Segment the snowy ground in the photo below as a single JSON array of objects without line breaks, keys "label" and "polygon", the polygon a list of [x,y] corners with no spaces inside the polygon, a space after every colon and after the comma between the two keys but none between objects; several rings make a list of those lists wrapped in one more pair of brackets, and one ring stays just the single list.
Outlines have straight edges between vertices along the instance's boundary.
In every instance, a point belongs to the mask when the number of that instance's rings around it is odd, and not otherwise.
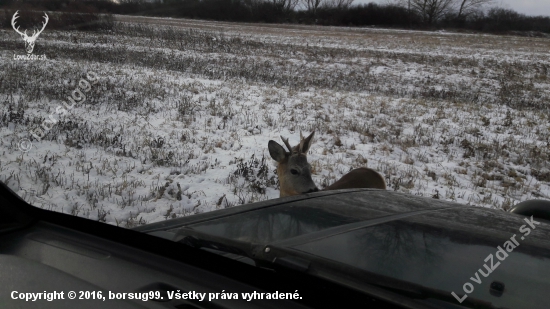
[{"label": "snowy ground", "polygon": [[[282,144],[280,134],[289,138],[291,144],[298,143],[300,129],[306,134],[316,129],[316,136],[308,157],[319,188],[325,187],[353,168],[367,165],[385,175],[388,189],[486,207],[506,209],[520,201],[535,198],[550,199],[550,120],[550,39],[374,29],[238,24],[143,18],[140,23],[120,22],[113,33],[84,33],[45,31],[38,39],[34,54],[48,56],[46,61],[15,61],[13,54],[24,54],[23,42],[13,30],[0,30],[0,179],[32,205],[128,227],[279,197],[274,161],[269,156],[267,145],[270,138]],[[79,85],[88,72],[95,72],[100,78],[66,116],[54,112]],[[22,152],[18,145],[51,114],[58,121],[41,141],[34,140],[30,151]]]}]

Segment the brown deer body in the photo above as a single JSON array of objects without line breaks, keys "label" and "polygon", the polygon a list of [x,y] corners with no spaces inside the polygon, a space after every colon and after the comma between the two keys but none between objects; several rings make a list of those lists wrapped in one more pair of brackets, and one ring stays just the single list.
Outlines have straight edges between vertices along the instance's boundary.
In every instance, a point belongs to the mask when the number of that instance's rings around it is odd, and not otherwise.
[{"label": "brown deer body", "polygon": [[[269,140],[268,147],[271,157],[278,162],[277,173],[279,178],[280,188],[280,197],[295,195],[306,193],[319,191],[311,177],[311,167],[307,161],[307,153],[312,143],[312,139],[315,132],[313,131],[308,137],[304,139],[300,131],[301,142],[292,148],[286,139],[280,136],[289,151],[288,152],[280,145],[273,140]],[[368,168],[358,168],[349,172],[333,184],[322,190],[332,190],[352,188],[369,188],[386,189],[386,185],[384,179],[380,174],[373,170]]]}]

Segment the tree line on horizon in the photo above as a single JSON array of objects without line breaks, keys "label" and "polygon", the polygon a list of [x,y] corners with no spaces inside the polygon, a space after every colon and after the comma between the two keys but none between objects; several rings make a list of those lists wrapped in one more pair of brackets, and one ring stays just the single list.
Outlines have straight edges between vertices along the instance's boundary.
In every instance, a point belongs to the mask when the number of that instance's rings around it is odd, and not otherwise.
[{"label": "tree line on horizon", "polygon": [[[550,16],[528,16],[506,8],[490,7],[494,0],[395,0],[387,4],[354,4],[352,0],[148,0],[5,0],[0,5],[0,9],[4,9],[4,14],[0,14],[0,26],[11,27],[11,15],[15,10],[39,11],[39,10],[63,12],[63,17],[54,28],[88,30],[112,28],[112,18],[101,14],[115,14],[200,19],[224,21],[311,24],[337,26],[375,26],[412,29],[438,29],[447,28],[496,33],[508,33],[514,31],[542,33],[550,34]],[[33,18],[40,21],[40,14],[36,14]]]}]

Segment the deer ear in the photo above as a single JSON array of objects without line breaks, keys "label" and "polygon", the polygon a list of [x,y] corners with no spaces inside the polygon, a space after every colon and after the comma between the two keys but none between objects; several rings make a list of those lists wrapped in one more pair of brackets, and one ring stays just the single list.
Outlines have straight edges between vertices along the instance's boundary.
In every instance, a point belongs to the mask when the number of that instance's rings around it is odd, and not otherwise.
[{"label": "deer ear", "polygon": [[313,139],[313,138],[315,131],[313,131],[309,136],[302,141],[302,145],[301,150],[302,153],[306,154],[310,147],[312,143]]},{"label": "deer ear", "polygon": [[268,145],[269,152],[271,157],[276,161],[280,163],[284,160],[287,154],[283,147],[276,142],[272,140],[269,140]]}]

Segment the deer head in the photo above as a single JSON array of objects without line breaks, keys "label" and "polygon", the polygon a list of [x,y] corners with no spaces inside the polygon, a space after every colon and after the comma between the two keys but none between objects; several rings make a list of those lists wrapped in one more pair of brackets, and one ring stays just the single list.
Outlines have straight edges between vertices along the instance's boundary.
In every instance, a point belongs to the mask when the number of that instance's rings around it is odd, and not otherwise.
[{"label": "deer head", "polygon": [[28,54],[32,54],[35,44],[35,42],[38,37],[42,32],[46,26],[49,20],[48,14],[44,13],[44,17],[45,21],[43,23],[42,27],[43,28],[38,31],[33,29],[33,34],[30,36],[27,35],[26,30],[24,32],[20,32],[18,26],[17,29],[15,25],[16,23],[16,19],[20,17],[19,15],[18,17],[18,11],[16,11],[12,18],[12,19],[11,23],[14,30],[19,34],[20,34],[25,42],[25,47]]},{"label": "deer head", "polygon": [[313,181],[311,175],[311,167],[307,161],[307,153],[312,143],[312,139],[315,132],[313,131],[308,137],[304,139],[300,131],[300,143],[292,148],[287,139],[280,137],[288,149],[288,153],[281,145],[271,139],[268,143],[268,147],[271,157],[278,162],[277,172],[280,185],[280,197],[295,195],[312,192],[315,192],[319,190]]}]

